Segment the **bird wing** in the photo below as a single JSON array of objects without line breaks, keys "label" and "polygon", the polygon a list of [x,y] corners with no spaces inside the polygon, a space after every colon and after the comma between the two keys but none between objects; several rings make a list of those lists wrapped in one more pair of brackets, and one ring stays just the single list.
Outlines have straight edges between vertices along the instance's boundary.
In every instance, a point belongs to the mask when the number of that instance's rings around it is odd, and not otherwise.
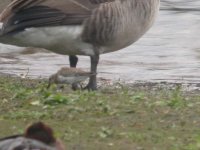
[{"label": "bird wing", "polygon": [[84,20],[91,16],[92,12],[92,10],[102,4],[100,3],[110,2],[114,0],[15,0],[9,4],[0,15],[0,20],[3,24],[1,31],[4,34],[21,31],[27,28],[36,27],[54,26],[69,25],[75,24],[76,25],[82,24]]}]

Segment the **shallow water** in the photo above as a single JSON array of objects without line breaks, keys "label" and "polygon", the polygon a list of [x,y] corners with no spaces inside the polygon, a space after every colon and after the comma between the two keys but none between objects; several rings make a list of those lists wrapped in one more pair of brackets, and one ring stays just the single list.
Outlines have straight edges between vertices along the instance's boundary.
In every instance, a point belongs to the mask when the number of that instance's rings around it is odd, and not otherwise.
[{"label": "shallow water", "polygon": [[[200,83],[200,1],[194,0],[163,0],[161,6],[161,11],[156,23],[150,31],[134,45],[120,51],[108,54],[102,55],[101,58],[98,71],[98,76],[106,79],[130,81],[159,82],[160,81],[188,83]],[[32,48],[24,49],[0,44],[0,73],[5,73],[15,75],[27,75],[33,78],[43,77],[45,78],[54,73],[61,67],[68,66],[68,56],[59,55],[42,50],[30,49]],[[80,61],[78,67],[88,70],[89,68],[89,57],[80,57]]]}]

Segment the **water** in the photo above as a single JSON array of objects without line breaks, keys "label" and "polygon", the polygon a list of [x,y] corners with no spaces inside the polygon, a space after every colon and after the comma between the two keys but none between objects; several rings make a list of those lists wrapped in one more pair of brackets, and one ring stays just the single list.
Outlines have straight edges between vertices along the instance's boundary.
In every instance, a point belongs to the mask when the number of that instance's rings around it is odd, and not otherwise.
[{"label": "water", "polygon": [[[120,51],[108,54],[102,55],[101,58],[98,71],[99,72],[98,76],[106,79],[130,81],[135,82],[135,81],[154,82],[161,81],[187,83],[200,83],[200,1],[194,0],[163,0],[161,4],[161,11],[158,19],[154,26],[146,35],[133,45]],[[29,77],[36,78],[40,77],[45,78],[54,73],[61,67],[68,66],[69,64],[67,56],[59,55],[42,50],[30,49],[32,48],[26,49],[18,48],[0,44],[0,73],[3,73],[15,75],[28,75]],[[88,57],[80,57],[78,67],[88,70],[90,66]]]}]

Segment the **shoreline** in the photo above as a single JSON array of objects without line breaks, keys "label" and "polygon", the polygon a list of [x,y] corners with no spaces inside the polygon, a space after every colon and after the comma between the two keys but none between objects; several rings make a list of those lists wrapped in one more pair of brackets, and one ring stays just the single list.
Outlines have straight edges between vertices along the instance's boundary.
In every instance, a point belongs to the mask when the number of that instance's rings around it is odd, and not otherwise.
[{"label": "shoreline", "polygon": [[[187,82],[183,80],[167,81],[161,81],[157,80],[147,81],[140,80],[132,81],[126,81],[121,79],[115,80],[108,79],[100,77],[97,79],[98,85],[101,88],[111,87],[109,88],[115,87],[119,85],[131,88],[148,89],[148,90],[153,89],[153,90],[160,89],[164,89],[173,90],[179,87],[183,90],[182,91],[188,92],[192,92],[194,93],[200,91],[200,82]],[[39,81],[48,82],[48,77],[44,77],[32,78],[25,75],[27,74],[15,75],[3,73],[0,72],[0,79],[1,77],[6,78],[17,78],[21,80],[32,80]],[[85,84],[88,82],[86,81],[83,83]]]}]

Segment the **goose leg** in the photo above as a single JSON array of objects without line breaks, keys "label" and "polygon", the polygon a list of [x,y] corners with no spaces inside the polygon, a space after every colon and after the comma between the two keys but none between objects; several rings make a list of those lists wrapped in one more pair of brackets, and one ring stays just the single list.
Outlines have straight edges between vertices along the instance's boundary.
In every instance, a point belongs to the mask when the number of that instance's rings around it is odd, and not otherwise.
[{"label": "goose leg", "polygon": [[[72,68],[76,68],[78,61],[78,57],[75,55],[70,55],[69,58],[70,67]],[[77,90],[78,88],[78,84],[76,83],[74,83],[71,85],[73,90]]]},{"label": "goose leg", "polygon": [[96,77],[97,71],[97,67],[99,60],[99,55],[94,55],[96,56],[92,56],[90,57],[91,61],[91,73],[94,75],[90,76],[89,82],[87,86],[85,88],[89,90],[97,90],[97,83],[96,79],[97,81]]},{"label": "goose leg", "polygon": [[78,57],[75,55],[70,55],[69,57],[70,67],[72,67],[76,68],[78,61]]}]

